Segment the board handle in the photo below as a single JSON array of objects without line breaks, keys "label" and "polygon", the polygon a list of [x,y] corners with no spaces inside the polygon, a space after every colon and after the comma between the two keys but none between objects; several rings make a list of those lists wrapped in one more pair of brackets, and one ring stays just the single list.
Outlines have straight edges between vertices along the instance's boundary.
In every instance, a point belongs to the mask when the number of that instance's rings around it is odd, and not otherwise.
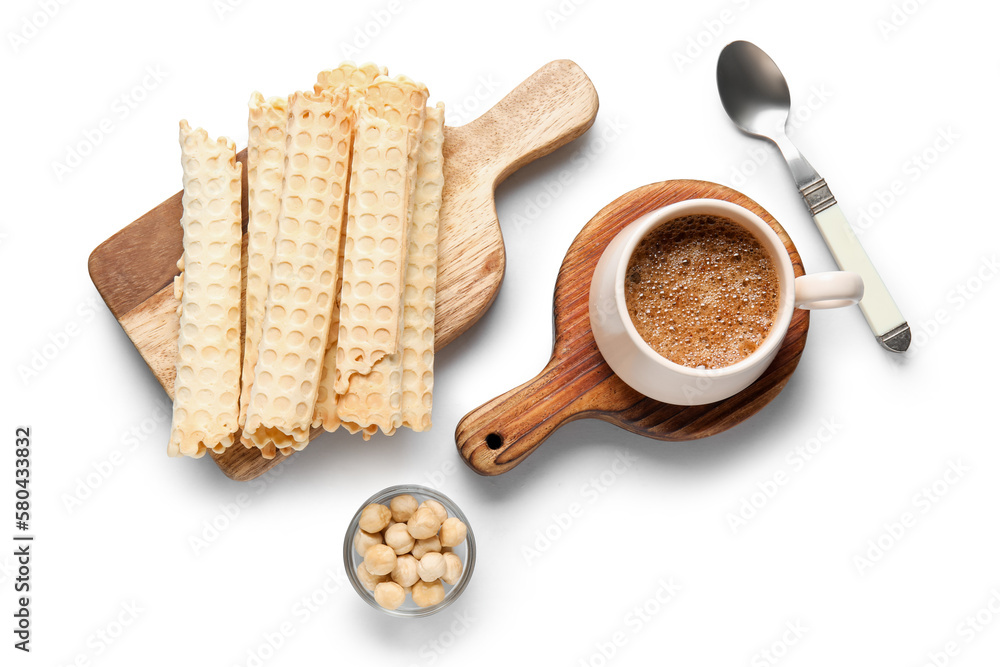
[{"label": "board handle", "polygon": [[531,380],[491,400],[467,414],[457,425],[455,439],[460,454],[471,468],[481,475],[498,475],[516,466],[529,455],[563,424],[588,416],[581,408],[588,400],[588,395],[610,371],[602,363],[582,372],[570,364],[562,364],[554,357],[541,373]]},{"label": "board handle", "polygon": [[545,65],[525,80],[485,114],[465,125],[452,129],[451,141],[457,144],[468,138],[467,156],[490,156],[478,166],[490,174],[495,186],[518,168],[549,153],[583,134],[594,123],[599,103],[597,92],[589,78],[577,64],[569,60],[556,60]]}]

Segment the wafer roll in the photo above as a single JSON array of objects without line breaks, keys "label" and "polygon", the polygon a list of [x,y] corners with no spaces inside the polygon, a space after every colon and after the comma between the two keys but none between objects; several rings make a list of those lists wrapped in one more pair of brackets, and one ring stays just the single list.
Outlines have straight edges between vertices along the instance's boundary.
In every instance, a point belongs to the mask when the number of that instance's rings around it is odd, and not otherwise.
[{"label": "wafer roll", "polygon": [[425,86],[401,75],[393,78],[383,75],[375,78],[365,91],[364,106],[374,116],[385,119],[393,126],[403,125],[418,133],[422,130],[428,92]]},{"label": "wafer roll", "polygon": [[342,271],[344,255],[344,249],[347,245],[346,232],[348,226],[345,222],[342,228],[340,261],[338,267],[334,304],[331,316],[330,331],[326,351],[324,355],[312,425],[315,428],[321,426],[328,432],[334,432],[341,424],[337,408],[338,396],[335,390],[337,343],[339,336],[342,284]]},{"label": "wafer roll", "polygon": [[376,78],[365,92],[363,104],[371,114],[378,118],[384,118],[393,126],[402,125],[410,129],[416,139],[411,146],[409,155],[407,180],[409,184],[410,214],[413,214],[413,188],[416,184],[417,168],[417,152],[420,147],[420,134],[423,129],[425,109],[427,102],[427,87],[403,75],[394,77],[382,76]]},{"label": "wafer roll", "polygon": [[443,104],[427,110],[419,146],[412,220],[408,226],[407,239],[408,251],[403,298],[402,331],[398,349],[377,361],[368,375],[352,377],[348,391],[342,398],[338,414],[345,427],[352,433],[361,431],[366,440],[379,429],[391,436],[401,425],[420,431],[430,429],[433,383],[434,318],[437,260],[438,224],[443,184]]},{"label": "wafer roll", "polygon": [[363,104],[370,113],[377,117],[386,119],[392,126],[401,125],[406,127],[415,135],[408,158],[408,176],[410,209],[408,223],[412,220],[412,208],[414,200],[414,188],[416,179],[417,155],[420,145],[428,92],[424,85],[417,83],[405,76],[401,75],[393,78],[386,76],[378,76],[366,90]]},{"label": "wafer roll", "polygon": [[[260,343],[274,243],[277,230],[285,157],[286,131],[288,107],[286,98],[272,98],[266,101],[260,93],[254,91],[249,102],[248,136],[248,240],[246,282],[245,335],[239,422],[241,428],[245,423]],[[244,435],[243,444],[248,447],[252,444]]]},{"label": "wafer roll", "polygon": [[[341,264],[338,273],[335,291],[336,297],[331,317],[330,332],[326,351],[324,355],[312,426],[317,427],[321,426],[328,432],[335,431],[341,424],[338,414],[337,407],[338,396],[334,390],[337,341],[339,337],[340,313],[340,303],[342,287],[342,272],[343,248],[346,244],[346,235],[342,234]],[[348,228],[345,223],[344,229]]]},{"label": "wafer roll", "polygon": [[244,434],[267,458],[274,456],[276,449],[288,454],[307,445],[316,402],[322,364],[327,345],[336,285],[339,250],[346,199],[352,129],[354,115],[347,105],[348,92],[342,89],[337,93],[297,93],[291,97],[287,133],[286,160],[280,211],[259,352]]},{"label": "wafer roll", "polygon": [[[321,72],[316,85],[317,90],[346,85],[349,89],[349,104],[368,111],[376,117],[385,118],[393,125],[404,125],[417,131],[422,127],[423,110],[427,96],[427,88],[405,77],[389,78],[384,68],[369,64],[358,67],[350,63],[344,63],[338,68]],[[335,390],[337,349],[331,345],[325,359],[314,421],[314,426],[322,425],[326,431],[335,430],[341,423],[337,413],[337,407],[340,397]],[[412,202],[412,188],[415,180],[416,162],[415,149],[418,144],[418,137],[414,137],[408,157],[408,199]]]},{"label": "wafer roll", "polygon": [[[400,272],[405,272],[405,236],[412,213],[412,200],[417,148],[427,94],[426,88],[405,77],[389,78],[383,75],[375,78],[366,90],[360,106],[374,133],[379,134],[381,125],[373,122],[380,118],[393,134],[408,130],[405,170],[397,168],[389,169],[397,180],[386,183],[384,165],[375,165],[361,170],[368,174],[367,190],[363,199],[352,199],[357,207],[365,207],[370,202],[382,207],[384,197],[389,205],[397,209],[394,215],[403,223],[398,235],[399,249],[397,266]],[[349,376],[357,374],[366,375],[379,358],[394,351],[398,336],[391,333],[391,327],[374,328],[352,325],[351,329],[374,336],[380,331],[390,331],[385,344],[376,343],[374,348],[367,348],[348,359],[343,349],[331,350],[325,361],[316,421],[329,431],[341,422],[333,404],[340,405],[349,382]],[[355,144],[355,159],[378,161],[380,157],[379,148],[370,143],[359,131]],[[349,223],[345,246],[353,246],[351,235],[356,228]],[[344,288],[347,278],[345,269],[340,292],[342,302],[349,290]],[[397,309],[393,311],[391,324],[401,327]],[[352,193],[358,170],[352,167]],[[370,316],[364,303],[358,303],[364,316]],[[357,259],[361,261],[364,251],[360,246]],[[373,210],[364,219],[380,213]],[[351,405],[355,399],[349,398],[345,404]],[[341,304],[341,316],[346,312]]]},{"label": "wafer roll", "polygon": [[392,126],[402,125],[409,129],[412,136],[407,164],[407,194],[409,205],[407,213],[407,235],[412,224],[414,209],[418,155],[421,146],[428,94],[427,88],[402,75],[392,78],[381,76],[376,78],[366,91],[364,103],[370,113],[377,117],[386,119]]},{"label": "wafer roll", "polygon": [[342,227],[341,242],[341,249],[336,280],[334,305],[331,314],[330,331],[323,360],[317,397],[312,424],[314,428],[321,426],[328,432],[334,432],[341,424],[337,408],[338,396],[334,390],[337,343],[339,337],[340,315],[340,305],[342,286],[342,272],[347,225],[346,220]]},{"label": "wafer roll", "polygon": [[[413,135],[404,127],[391,125],[387,120],[364,114],[359,121],[355,142],[349,203],[348,226],[342,277],[340,324],[336,355],[335,390],[337,394],[347,394],[353,378],[367,376],[380,359],[397,351],[401,324],[401,302],[405,261],[407,213],[408,209],[407,162]],[[341,421],[355,421],[364,400],[355,391],[337,401]]]},{"label": "wafer roll", "polygon": [[[337,414],[337,395],[334,390],[336,350],[336,345],[339,329],[341,278],[344,247],[346,240],[347,224],[342,225],[340,260],[337,273],[336,296],[331,318],[331,330],[323,362],[312,427],[322,426],[328,432],[336,431],[340,424]],[[346,61],[337,68],[320,72],[314,88],[317,93],[327,90],[332,91],[347,91],[347,107],[357,113],[366,90],[374,79],[386,74],[386,69],[368,62],[360,67]]]},{"label": "wafer roll", "polygon": [[439,222],[444,180],[443,175],[444,105],[440,103],[435,107],[427,108],[424,122],[418,160],[412,223],[409,232],[409,245],[404,296],[402,348],[402,392],[401,401],[402,425],[417,431],[428,430],[431,426],[435,320]]},{"label": "wafer roll", "polygon": [[[342,283],[343,248],[346,243],[347,224],[342,228],[341,253],[341,266],[338,271],[335,303],[331,320],[331,331],[323,364],[312,427],[322,426],[328,432],[335,431],[341,424],[337,414],[337,395],[334,390],[336,355],[336,344],[339,330],[340,298]],[[315,91],[343,89],[348,90],[348,106],[355,111],[359,110],[367,88],[376,77],[386,74],[386,70],[370,63],[358,67],[348,61],[335,69],[320,71]]]},{"label": "wafer roll", "polygon": [[180,122],[183,175],[183,256],[179,263],[184,276],[175,283],[175,292],[180,294],[180,317],[171,434],[167,452],[172,456],[184,455],[201,458],[209,449],[218,453],[232,445],[238,427],[240,376],[241,200],[241,165],[236,163],[234,142],[222,138],[212,141],[203,129],[192,130],[186,121]]},{"label": "wafer roll", "polygon": [[377,77],[387,75],[387,70],[372,63],[368,63],[358,66],[351,62],[345,62],[336,68],[320,72],[317,77],[317,82],[314,87],[317,93],[327,90],[334,91],[340,86],[345,85],[349,87],[350,91],[348,102],[349,108],[354,108],[355,104],[363,98],[368,87]]}]

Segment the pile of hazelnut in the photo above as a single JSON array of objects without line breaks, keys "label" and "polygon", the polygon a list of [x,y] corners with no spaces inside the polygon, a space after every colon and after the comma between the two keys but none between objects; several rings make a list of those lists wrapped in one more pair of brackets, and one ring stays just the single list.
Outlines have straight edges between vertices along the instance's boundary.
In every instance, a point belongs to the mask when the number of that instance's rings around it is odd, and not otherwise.
[{"label": "pile of hazelnut", "polygon": [[430,499],[418,504],[413,495],[403,494],[393,498],[387,506],[376,503],[367,505],[362,511],[353,543],[355,551],[365,559],[357,567],[358,578],[373,595],[380,606],[392,610],[402,605],[409,593],[417,607],[428,607],[443,602],[445,595],[443,583],[454,585],[462,576],[463,564],[452,550],[467,538],[467,526],[456,517],[450,517],[443,504]]}]

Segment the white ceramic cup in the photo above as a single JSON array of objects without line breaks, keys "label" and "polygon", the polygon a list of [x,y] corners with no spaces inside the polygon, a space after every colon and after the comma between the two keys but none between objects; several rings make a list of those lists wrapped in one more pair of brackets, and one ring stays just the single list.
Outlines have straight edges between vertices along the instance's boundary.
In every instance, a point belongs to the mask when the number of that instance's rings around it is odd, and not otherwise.
[{"label": "white ceramic cup", "polygon": [[[604,251],[596,267],[590,288],[589,309],[592,330],[599,349],[612,370],[628,385],[645,395],[660,401],[677,405],[696,405],[712,403],[733,396],[747,387],[763,374],[779,351],[791,321],[794,308],[814,309],[835,308],[856,304],[863,296],[864,284],[857,273],[836,271],[795,277],[789,256],[778,234],[757,215],[739,205],[716,199],[695,199],[676,203],[653,211],[634,221],[617,234]],[[677,364],[658,354],[638,333],[627,310],[625,295],[625,276],[628,263],[639,241],[656,228],[670,220],[689,215],[710,215],[726,218],[747,229],[768,251],[778,276],[779,302],[773,326],[761,345],[743,360],[726,367],[714,369],[697,369]]]}]

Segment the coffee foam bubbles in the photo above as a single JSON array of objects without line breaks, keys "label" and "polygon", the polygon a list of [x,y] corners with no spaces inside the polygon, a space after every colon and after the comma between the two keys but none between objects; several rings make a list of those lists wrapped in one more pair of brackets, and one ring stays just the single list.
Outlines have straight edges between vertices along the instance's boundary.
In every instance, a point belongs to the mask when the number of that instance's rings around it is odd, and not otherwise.
[{"label": "coffee foam bubbles", "polygon": [[628,263],[625,281],[626,305],[633,323],[641,337],[658,353],[673,362],[690,367],[719,368],[731,365],[747,357],[763,343],[773,325],[778,308],[779,283],[776,268],[765,247],[748,230],[726,218],[707,215],[691,215],[670,220],[653,230],[639,242]]}]

